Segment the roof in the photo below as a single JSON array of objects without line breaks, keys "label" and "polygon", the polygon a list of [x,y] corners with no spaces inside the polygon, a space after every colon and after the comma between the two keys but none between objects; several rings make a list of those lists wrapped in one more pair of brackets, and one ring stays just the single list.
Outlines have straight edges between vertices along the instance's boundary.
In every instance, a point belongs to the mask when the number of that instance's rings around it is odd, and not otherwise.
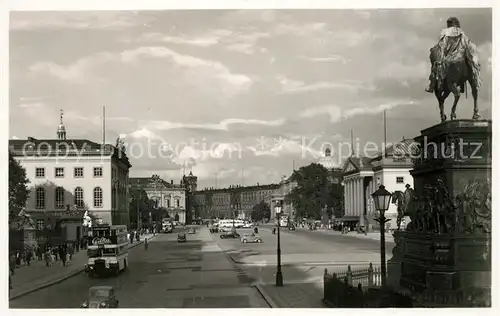
[{"label": "roof", "polygon": [[348,161],[352,163],[358,170],[371,170],[372,168],[371,161],[372,159],[368,157],[362,157],[350,156],[352,157],[348,157]]},{"label": "roof", "polygon": [[[132,177],[134,178],[129,178],[129,183],[131,186],[135,186],[146,187],[151,184],[151,177]],[[178,184],[172,184],[165,180],[160,178],[161,182],[165,188],[181,188],[182,186]]]},{"label": "roof", "polygon": [[129,169],[131,165],[125,153],[114,146],[106,143],[103,148],[102,144],[91,141],[87,139],[68,139],[64,140],[56,139],[37,139],[29,136],[28,139],[13,139],[9,140],[9,149],[14,157],[27,156],[39,156],[48,157],[50,156],[59,157],[94,156],[111,155],[128,166]]},{"label": "roof", "polygon": [[[386,156],[400,156],[398,157],[408,156],[412,155],[412,151],[413,151],[417,148],[416,146],[418,143],[414,141],[414,139],[409,138],[407,139],[403,138],[403,140],[386,147]],[[379,160],[382,156],[383,154],[382,152],[378,152],[377,154],[371,161],[375,160]]]}]

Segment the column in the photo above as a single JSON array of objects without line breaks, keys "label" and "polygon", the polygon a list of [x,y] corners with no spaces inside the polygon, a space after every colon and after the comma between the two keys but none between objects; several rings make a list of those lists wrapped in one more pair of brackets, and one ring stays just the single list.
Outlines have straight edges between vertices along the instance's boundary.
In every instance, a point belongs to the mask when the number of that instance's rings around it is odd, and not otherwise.
[{"label": "column", "polygon": [[350,214],[348,215],[352,216],[354,214],[355,208],[354,186],[354,182],[353,179],[350,179]]},{"label": "column", "polygon": [[348,179],[346,179],[345,184],[345,216],[348,216],[350,211],[350,180]]}]

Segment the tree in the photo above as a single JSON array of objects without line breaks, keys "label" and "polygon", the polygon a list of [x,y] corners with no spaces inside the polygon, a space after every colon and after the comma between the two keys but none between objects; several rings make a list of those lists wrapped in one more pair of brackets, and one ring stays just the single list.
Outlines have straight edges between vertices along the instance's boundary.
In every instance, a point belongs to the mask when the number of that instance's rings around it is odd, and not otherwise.
[{"label": "tree", "polygon": [[27,178],[25,169],[21,166],[17,160],[15,160],[11,152],[9,150],[9,223],[12,219],[16,218],[23,208],[25,207],[30,191],[27,186],[30,182]]},{"label": "tree", "polygon": [[147,193],[143,189],[139,188],[130,188],[130,195],[131,199],[129,205],[129,209],[130,223],[135,223],[136,226],[138,222],[138,215],[144,224],[149,221],[149,213],[152,209],[152,204],[148,198]]},{"label": "tree", "polygon": [[263,201],[261,201],[253,207],[251,214],[251,217],[253,221],[260,221],[264,219],[264,218],[268,218],[269,219],[271,215],[271,211],[269,205]]},{"label": "tree", "polygon": [[315,219],[318,220],[325,217],[325,212],[327,212],[329,204],[333,204],[332,199],[330,196],[332,186],[330,185],[328,169],[319,164],[313,163],[309,165],[302,167],[294,172],[291,177],[291,181],[298,183],[286,197],[287,200],[292,202],[296,210],[296,217],[301,218]]},{"label": "tree", "polygon": [[343,186],[338,182],[336,183],[330,183],[329,192],[329,199],[327,203],[328,209],[328,215],[331,216],[332,214],[337,218],[343,217],[345,212],[344,211],[344,193]]}]

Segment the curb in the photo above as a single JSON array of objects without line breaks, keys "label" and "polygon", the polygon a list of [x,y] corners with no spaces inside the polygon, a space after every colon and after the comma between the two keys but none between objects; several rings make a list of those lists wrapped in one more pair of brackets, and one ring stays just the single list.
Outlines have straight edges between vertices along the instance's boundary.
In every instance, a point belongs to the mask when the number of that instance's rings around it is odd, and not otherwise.
[{"label": "curb", "polygon": [[267,294],[263,287],[259,284],[255,284],[254,286],[259,293],[263,298],[269,306],[271,308],[280,308],[278,304]]},{"label": "curb", "polygon": [[[341,266],[352,265],[350,266],[357,265],[367,265],[371,262],[369,261],[352,261],[340,262],[325,261],[321,262],[308,262],[286,263],[282,263],[281,266],[289,266],[287,267],[294,266]],[[228,255],[234,263],[249,266],[274,266],[277,264],[275,263],[269,264],[265,264],[263,265],[259,263],[249,263],[242,261],[234,259],[229,253]]]},{"label": "curb", "polygon": [[[48,281],[45,283],[30,289],[11,296],[9,296],[9,301],[25,296],[32,293],[46,288],[51,286],[62,282],[70,278],[79,274],[84,271],[85,267],[83,267],[69,273],[63,276],[53,280]],[[144,242],[143,240],[138,243],[134,244],[127,249],[130,249],[137,247]],[[157,235],[149,238],[149,240],[154,239]]]}]

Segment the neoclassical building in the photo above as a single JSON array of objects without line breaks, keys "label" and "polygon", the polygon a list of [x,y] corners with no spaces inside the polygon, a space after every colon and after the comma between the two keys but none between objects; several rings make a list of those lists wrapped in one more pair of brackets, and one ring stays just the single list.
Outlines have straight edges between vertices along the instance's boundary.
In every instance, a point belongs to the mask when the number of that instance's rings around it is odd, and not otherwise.
[{"label": "neoclassical building", "polygon": [[[379,225],[372,219],[377,216],[371,195],[380,185],[384,185],[388,191],[393,192],[398,190],[404,192],[406,183],[413,187],[413,177],[409,174],[413,166],[411,155],[412,146],[416,143],[411,139],[403,139],[400,143],[387,147],[385,154],[380,153],[373,158],[364,157],[360,157],[353,155],[345,161],[343,169],[343,179],[345,203],[345,216],[340,220],[353,226],[357,224],[364,225],[370,229]],[[387,226],[396,227],[397,206],[392,203],[385,216],[391,220]]]},{"label": "neoclassical building", "polygon": [[131,165],[123,149],[109,144],[101,144],[85,139],[72,138],[68,140],[61,112],[61,122],[57,129],[57,139],[37,139],[33,137],[9,140],[9,151],[25,170],[29,183],[30,194],[26,203],[26,213],[30,215],[38,229],[58,227],[64,227],[66,240],[77,240],[83,236],[82,219],[83,214],[86,209],[98,221],[103,223],[129,225],[128,178]]},{"label": "neoclassical building", "polygon": [[130,179],[129,184],[131,189],[141,189],[145,191],[149,199],[155,200],[157,208],[165,208],[167,211],[170,218],[174,219],[178,217],[180,223],[186,223],[186,188],[181,184],[174,184],[173,179],[169,182],[159,177],[135,177]]}]

